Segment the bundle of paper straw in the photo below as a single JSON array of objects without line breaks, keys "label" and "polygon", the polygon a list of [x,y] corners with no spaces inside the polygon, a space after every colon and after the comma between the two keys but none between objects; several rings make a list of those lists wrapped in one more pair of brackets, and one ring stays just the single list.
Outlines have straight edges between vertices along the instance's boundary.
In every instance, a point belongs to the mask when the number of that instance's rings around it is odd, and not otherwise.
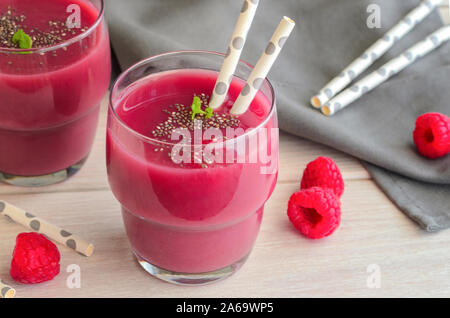
[{"label": "bundle of paper straw", "polygon": [[443,1],[439,0],[426,0],[408,14],[382,37],[364,52],[360,57],[355,60],[348,66],[336,77],[323,87],[317,95],[311,98],[311,105],[316,108],[319,108],[329,101],[356,78],[366,70],[378,59],[383,55],[396,43],[407,34],[436,8]]},{"label": "bundle of paper straw", "polygon": [[49,238],[74,250],[83,255],[90,256],[94,253],[94,245],[73,234],[68,231],[49,223],[44,220],[33,215],[15,206],[4,201],[0,200],[0,213],[12,219],[13,221],[22,225],[29,229],[45,235]]},{"label": "bundle of paper straw", "polygon": [[450,26],[445,26],[433,33],[425,39],[413,46],[397,57],[385,64],[380,68],[359,81],[329,101],[321,109],[323,114],[330,116],[347,106],[365,94],[378,86],[413,63],[418,59],[426,55],[444,43],[450,40]]},{"label": "bundle of paper straw", "polygon": [[[230,112],[232,115],[239,115],[245,113],[268,74],[280,53],[286,41],[293,30],[295,23],[293,20],[287,17],[283,17],[265,50],[250,75],[245,85]],[[241,53],[245,43],[247,34],[255,14],[259,0],[246,0],[244,4],[233,34],[232,39],[227,52],[212,94],[209,106],[214,109],[219,108],[223,104],[236,68],[238,64]]]},{"label": "bundle of paper straw", "polygon": [[0,298],[11,298],[15,297],[16,292],[15,289],[8,285],[0,279]]}]

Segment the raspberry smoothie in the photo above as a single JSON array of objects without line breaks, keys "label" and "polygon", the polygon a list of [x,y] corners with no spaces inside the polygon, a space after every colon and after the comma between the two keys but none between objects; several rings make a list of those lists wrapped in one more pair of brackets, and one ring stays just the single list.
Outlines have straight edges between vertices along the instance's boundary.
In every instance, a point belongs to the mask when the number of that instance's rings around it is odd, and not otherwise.
[{"label": "raspberry smoothie", "polygon": [[[258,233],[266,200],[270,197],[276,182],[278,167],[278,134],[266,143],[273,142],[273,149],[268,145],[267,152],[275,169],[269,174],[261,173],[262,162],[250,163],[248,159],[257,152],[256,148],[247,149],[244,153],[233,151],[233,161],[175,163],[171,152],[174,141],[168,139],[173,127],[192,126],[190,106],[194,95],[200,96],[205,108],[218,75],[215,71],[195,69],[184,69],[162,72],[144,77],[131,85],[116,96],[114,90],[108,121],[107,144],[107,166],[110,185],[115,196],[121,204],[126,231],[135,253],[140,261],[153,267],[150,271],[155,275],[155,267],[160,271],[190,274],[213,272],[229,267],[236,269],[245,260],[252,248]],[[227,113],[246,82],[236,77],[231,82],[227,100],[222,107],[209,120],[202,115],[196,117],[203,123],[203,130],[213,125],[225,136],[227,128],[250,130],[248,134],[227,141],[208,138],[202,141],[204,146],[213,142],[219,143],[224,151],[224,158],[230,143],[256,133],[257,129],[277,127],[276,114],[272,108],[272,100],[260,92],[246,113],[236,119]],[[176,280],[177,283],[193,283],[188,277],[184,281]],[[215,279],[193,281],[197,284]]]},{"label": "raspberry smoothie", "polygon": [[[0,174],[6,182],[22,185],[42,185],[61,181],[77,170],[90,151],[97,124],[100,102],[107,90],[110,78],[110,56],[108,35],[106,25],[103,20],[102,1],[72,0],[0,0],[0,97],[0,153]],[[11,34],[21,29],[33,39],[32,50],[18,53],[18,45],[12,41]],[[80,27],[68,28],[66,21],[72,11],[68,10],[69,4],[80,9]]]}]

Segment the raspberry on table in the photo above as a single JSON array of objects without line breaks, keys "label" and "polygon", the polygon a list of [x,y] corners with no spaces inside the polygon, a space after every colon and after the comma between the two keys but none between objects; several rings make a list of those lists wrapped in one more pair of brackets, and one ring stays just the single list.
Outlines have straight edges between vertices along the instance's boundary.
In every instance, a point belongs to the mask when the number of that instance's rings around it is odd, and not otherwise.
[{"label": "raspberry on table", "polygon": [[340,223],[341,215],[340,203],[339,199],[332,190],[317,187],[314,187],[294,193],[291,197],[288,204],[288,216],[292,224],[305,236],[312,239],[319,239],[330,235],[336,230]]},{"label": "raspberry on table", "polygon": [[17,236],[16,241],[16,245],[13,254],[13,258],[11,264],[10,275],[17,282],[25,284],[34,284],[44,282],[53,279],[60,271],[60,254],[55,244],[48,240],[44,235],[32,232],[34,233],[22,233]]},{"label": "raspberry on table", "polygon": [[413,135],[414,142],[419,153],[427,158],[434,159],[442,157],[446,155],[450,152],[450,118],[443,114],[437,113],[427,113],[418,117],[416,121],[416,126]]},{"label": "raspberry on table", "polygon": [[303,176],[301,182],[301,189],[306,189],[317,186],[318,187],[327,188],[331,190],[340,198],[344,191],[344,181],[341,173],[338,167],[334,161],[330,158],[326,157],[319,157],[308,164],[306,168],[303,173]]}]

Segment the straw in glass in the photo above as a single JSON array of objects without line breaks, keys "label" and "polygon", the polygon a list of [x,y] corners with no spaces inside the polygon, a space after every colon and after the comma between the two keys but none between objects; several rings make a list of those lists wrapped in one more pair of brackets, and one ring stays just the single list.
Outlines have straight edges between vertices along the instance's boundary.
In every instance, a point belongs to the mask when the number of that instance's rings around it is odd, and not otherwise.
[{"label": "straw in glass", "polygon": [[213,109],[217,109],[222,105],[228,92],[230,83],[239,61],[242,50],[246,41],[248,32],[250,28],[258,6],[259,0],[245,0],[228,48],[226,55],[219,74],[215,85],[209,105]]},{"label": "straw in glass", "polygon": [[247,82],[234,104],[230,112],[232,115],[239,115],[245,113],[250,105],[263,82],[279,55],[286,41],[295,27],[295,22],[291,19],[284,16],[279,25],[275,31],[268,45],[248,78]]}]

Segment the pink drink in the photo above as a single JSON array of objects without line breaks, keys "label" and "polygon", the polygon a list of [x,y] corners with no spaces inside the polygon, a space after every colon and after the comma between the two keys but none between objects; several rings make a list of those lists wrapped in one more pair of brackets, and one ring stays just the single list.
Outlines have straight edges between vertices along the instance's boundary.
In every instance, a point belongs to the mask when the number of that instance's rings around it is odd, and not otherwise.
[{"label": "pink drink", "polygon": [[[202,273],[216,271],[243,262],[251,250],[258,234],[265,202],[270,196],[276,183],[278,167],[278,135],[274,141],[275,145],[270,156],[276,169],[270,174],[263,174],[259,163],[213,163],[206,166],[196,163],[179,165],[173,162],[169,156],[171,147],[166,148],[164,142],[159,143],[153,134],[158,124],[168,118],[164,109],[176,110],[167,106],[178,104],[191,105],[194,94],[210,94],[217,78],[217,72],[197,69],[185,69],[163,72],[145,77],[132,84],[112,100],[115,115],[110,108],[107,137],[107,166],[110,185],[114,194],[122,206],[123,217],[128,237],[139,260],[168,271],[182,273]],[[277,128],[276,113],[272,111],[272,102],[260,91],[247,112],[239,118],[239,128],[266,128]],[[231,83],[227,99],[219,113],[227,113],[246,82],[235,77]],[[258,149],[251,149],[243,156],[247,158]]]},{"label": "pink drink", "polygon": [[[54,40],[52,49],[38,44],[43,49],[29,54],[16,54],[7,49],[0,48],[0,153],[0,172],[10,175],[21,176],[40,176],[67,169],[83,160],[89,153],[94,137],[98,119],[99,103],[106,92],[110,81],[110,57],[108,33],[102,17],[100,17],[101,1],[70,0],[0,0],[0,14],[13,10],[17,16],[23,15],[27,18],[18,26],[31,36],[36,33],[35,28],[45,34],[53,32],[59,36],[59,40]],[[79,6],[81,14],[81,29],[77,28],[62,31],[67,18],[70,14],[65,11],[70,4]],[[59,23],[56,27],[50,24],[53,22]],[[59,48],[54,45],[61,44]]]}]

